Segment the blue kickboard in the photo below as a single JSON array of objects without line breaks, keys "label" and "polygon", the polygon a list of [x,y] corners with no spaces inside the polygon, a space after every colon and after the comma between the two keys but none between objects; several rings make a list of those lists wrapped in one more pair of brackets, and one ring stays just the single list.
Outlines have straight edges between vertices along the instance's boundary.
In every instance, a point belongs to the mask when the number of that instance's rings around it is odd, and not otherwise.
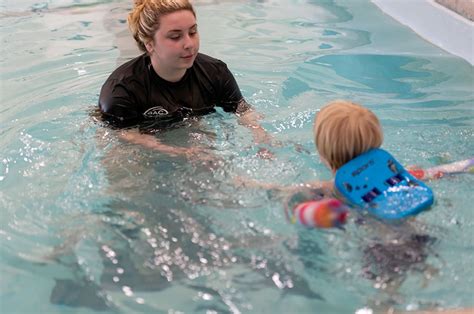
[{"label": "blue kickboard", "polygon": [[351,204],[374,215],[379,218],[391,220],[405,218],[409,216],[415,215],[428,208],[433,204],[434,200],[433,192],[430,188],[407,172],[394,157],[383,149],[373,149],[355,158],[344,165],[336,172],[335,181],[335,185],[338,192]]}]

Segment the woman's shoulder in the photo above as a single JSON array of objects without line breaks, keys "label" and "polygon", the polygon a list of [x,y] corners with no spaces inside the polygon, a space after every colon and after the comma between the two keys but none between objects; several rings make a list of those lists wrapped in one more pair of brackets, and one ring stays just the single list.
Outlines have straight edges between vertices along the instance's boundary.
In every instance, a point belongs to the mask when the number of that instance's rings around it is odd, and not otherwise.
[{"label": "woman's shoulder", "polygon": [[130,60],[124,63],[115,69],[111,74],[109,78],[115,80],[122,81],[130,79],[136,80],[144,77],[143,73],[147,72],[146,71],[147,65],[147,54],[143,54]]},{"label": "woman's shoulder", "polygon": [[207,69],[213,69],[218,70],[227,69],[227,67],[226,63],[221,60],[199,52],[195,60],[195,64],[201,67],[203,67]]},{"label": "woman's shoulder", "polygon": [[220,85],[226,82],[230,81],[233,75],[224,62],[218,59],[205,54],[199,53],[195,60],[193,67],[193,70],[200,79],[200,81],[207,81],[216,88],[220,90]]}]

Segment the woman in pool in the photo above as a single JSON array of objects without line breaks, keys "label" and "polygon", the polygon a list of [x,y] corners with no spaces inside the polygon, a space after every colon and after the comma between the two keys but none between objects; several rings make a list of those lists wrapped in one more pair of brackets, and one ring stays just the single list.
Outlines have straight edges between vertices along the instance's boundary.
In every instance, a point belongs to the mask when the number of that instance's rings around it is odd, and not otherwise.
[{"label": "woman in pool", "polygon": [[[224,111],[236,113],[240,123],[251,129],[255,143],[269,143],[270,137],[258,123],[258,115],[244,99],[234,78],[224,62],[203,54],[199,53],[199,36],[195,12],[188,0],[136,0],[132,11],[128,17],[129,26],[134,38],[143,54],[127,62],[116,69],[105,82],[101,90],[99,101],[99,108],[104,119],[113,126],[121,128],[140,125],[142,129],[156,129],[187,118],[214,112],[216,106],[222,107]],[[120,133],[123,139],[171,154],[188,154],[192,148],[183,148],[165,145],[154,136],[131,130],[125,130]]]}]

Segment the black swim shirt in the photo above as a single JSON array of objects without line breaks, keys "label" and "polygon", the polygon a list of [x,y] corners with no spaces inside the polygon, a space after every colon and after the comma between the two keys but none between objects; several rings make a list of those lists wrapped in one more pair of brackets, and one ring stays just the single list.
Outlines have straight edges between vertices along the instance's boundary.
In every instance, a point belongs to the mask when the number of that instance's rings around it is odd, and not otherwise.
[{"label": "black swim shirt", "polygon": [[235,79],[225,63],[209,56],[199,53],[192,66],[186,72],[182,79],[177,82],[169,82],[158,76],[152,67],[150,57],[144,54],[125,63],[119,67],[111,74],[102,87],[99,99],[99,108],[104,119],[115,127],[124,127],[136,125],[145,122],[150,122],[191,115],[203,115],[214,111],[216,106],[222,107],[225,112],[243,112],[250,107],[245,102]]}]

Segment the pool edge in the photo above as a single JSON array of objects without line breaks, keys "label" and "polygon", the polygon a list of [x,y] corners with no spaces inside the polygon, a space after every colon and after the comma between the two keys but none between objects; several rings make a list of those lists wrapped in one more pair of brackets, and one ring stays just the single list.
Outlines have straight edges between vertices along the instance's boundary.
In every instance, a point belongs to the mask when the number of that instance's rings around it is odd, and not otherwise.
[{"label": "pool edge", "polygon": [[[385,13],[400,23],[407,26],[420,36],[431,43],[452,54],[461,57],[472,65],[474,65],[474,23],[465,17],[432,0],[403,1],[383,0],[370,0]],[[453,34],[458,34],[458,36],[453,36]]]}]

